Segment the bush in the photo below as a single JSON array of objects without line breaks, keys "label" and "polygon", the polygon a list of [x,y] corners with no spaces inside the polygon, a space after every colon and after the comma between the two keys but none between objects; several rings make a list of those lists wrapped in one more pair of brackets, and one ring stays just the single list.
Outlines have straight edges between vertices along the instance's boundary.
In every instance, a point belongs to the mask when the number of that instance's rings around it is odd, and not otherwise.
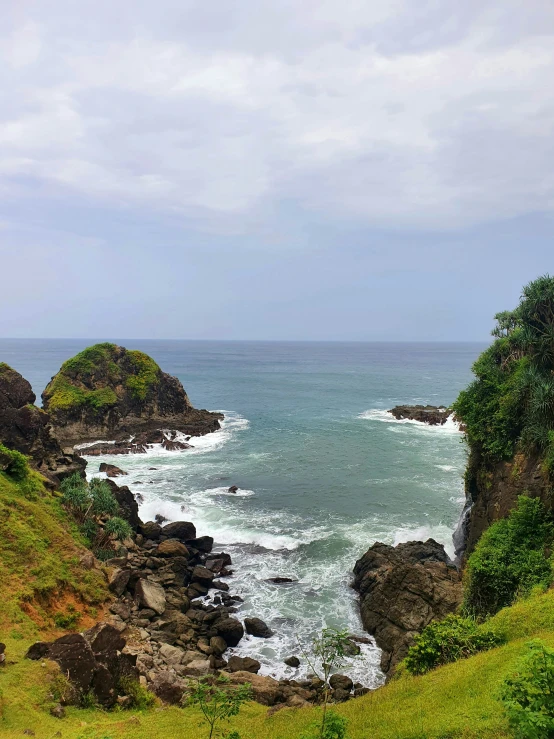
[{"label": "bush", "polygon": [[20,481],[26,478],[29,472],[28,458],[17,450],[12,450],[0,443],[0,457],[2,457],[3,465],[6,473],[13,479],[17,481]]},{"label": "bush", "polygon": [[517,596],[527,596],[535,586],[548,587],[552,579],[551,561],[546,555],[546,548],[552,544],[554,529],[540,499],[520,496],[516,506],[507,518],[497,521],[485,531],[466,563],[464,610],[472,616],[487,616],[495,613],[505,606],[511,605]]},{"label": "bush", "polygon": [[441,621],[433,622],[426,627],[415,639],[415,644],[409,650],[404,662],[406,670],[413,675],[423,674],[436,667],[468,657],[480,651],[485,651],[501,644],[505,639],[491,630],[478,625],[474,619],[451,614]]},{"label": "bush", "polygon": [[137,680],[130,677],[123,677],[120,681],[120,688],[123,693],[131,698],[131,703],[130,708],[134,708],[140,710],[147,710],[153,707],[156,701],[155,696],[139,683]]},{"label": "bush", "polygon": [[519,663],[514,674],[505,680],[502,693],[502,699],[510,725],[518,739],[550,739],[554,734],[554,650],[548,648],[538,639],[527,644],[528,653]]},{"label": "bush", "polygon": [[99,478],[93,478],[89,484],[90,496],[92,500],[92,510],[95,515],[115,515],[119,509],[119,505],[110,487],[106,481]]}]

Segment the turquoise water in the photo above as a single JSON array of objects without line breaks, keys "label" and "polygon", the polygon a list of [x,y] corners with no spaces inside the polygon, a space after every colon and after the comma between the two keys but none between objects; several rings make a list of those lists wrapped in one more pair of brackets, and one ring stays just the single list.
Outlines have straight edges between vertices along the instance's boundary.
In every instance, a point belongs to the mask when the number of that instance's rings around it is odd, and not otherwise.
[{"label": "turquoise water", "polygon": [[[235,574],[229,585],[246,599],[240,615],[256,615],[267,621],[277,634],[269,640],[247,639],[235,651],[259,658],[266,674],[294,676],[296,671],[281,664],[283,658],[306,648],[312,635],[324,625],[346,626],[354,632],[361,632],[355,597],[349,586],[354,561],[376,540],[393,543],[432,536],[452,550],[451,537],[463,504],[462,476],[466,452],[455,424],[434,428],[411,422],[395,422],[385,411],[399,403],[449,404],[471,379],[470,366],[483,348],[483,344],[409,344],[120,341],[123,345],[150,353],[166,371],[180,377],[194,405],[224,412],[227,418],[221,431],[194,441],[194,450],[170,453],[155,449],[147,455],[112,459],[130,473],[125,482],[145,499],[140,512],[145,520],[159,513],[170,519],[193,519],[200,534],[209,534],[233,556]],[[92,341],[9,341],[0,342],[0,361],[8,362],[29,379],[38,395],[63,361]],[[369,687],[380,683],[378,649],[368,646],[349,673]],[[282,586],[266,583],[267,578],[278,575],[291,577],[299,582]],[[106,458],[90,460],[90,474],[94,473]],[[225,492],[232,483],[240,487],[238,496]]]}]

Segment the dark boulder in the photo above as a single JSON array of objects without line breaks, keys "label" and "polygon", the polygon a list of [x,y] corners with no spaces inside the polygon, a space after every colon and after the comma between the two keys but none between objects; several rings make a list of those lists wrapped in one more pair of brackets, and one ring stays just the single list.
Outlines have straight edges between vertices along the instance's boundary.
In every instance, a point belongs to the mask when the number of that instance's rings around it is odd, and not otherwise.
[{"label": "dark boulder", "polygon": [[406,405],[401,405],[394,408],[389,411],[397,420],[401,420],[406,419],[418,421],[430,425],[444,425],[448,419],[452,414],[452,409],[443,406],[421,405],[416,405],[412,406]]},{"label": "dark boulder", "polygon": [[244,628],[241,622],[236,619],[228,617],[221,620],[216,623],[217,635],[222,637],[229,647],[236,647],[244,635]]},{"label": "dark boulder", "polygon": [[183,680],[178,677],[173,673],[168,671],[164,671],[157,674],[149,687],[153,693],[165,703],[175,705],[180,703],[184,693],[186,685]]},{"label": "dark boulder", "polygon": [[192,540],[196,538],[196,528],[191,522],[177,521],[165,525],[162,530],[162,532],[165,537],[178,539],[184,542]]},{"label": "dark boulder", "polygon": [[239,488],[238,486],[234,485],[233,485],[228,488],[228,492],[233,494],[237,492],[238,492]]},{"label": "dark boulder", "polygon": [[244,618],[244,625],[247,633],[253,636],[261,638],[267,638],[272,637],[274,633],[267,625],[263,620],[253,617],[255,618]]},{"label": "dark boulder", "polygon": [[90,645],[81,634],[68,634],[50,643],[47,654],[48,658],[58,663],[61,671],[79,692],[85,693],[89,690],[98,665]]},{"label": "dark boulder", "polygon": [[355,565],[353,586],[359,592],[362,621],[365,629],[375,637],[377,644],[382,650],[381,667],[386,674],[391,673],[397,663],[404,658],[416,635],[433,620],[440,619],[457,610],[462,598],[462,587],[460,574],[445,552],[444,547],[430,538],[425,542],[409,542],[394,547],[380,543],[375,543]]},{"label": "dark boulder", "polygon": [[300,660],[297,656],[292,656],[285,659],[284,662],[286,665],[294,668],[298,668],[300,665]]},{"label": "dark boulder", "polygon": [[187,541],[187,545],[188,545],[203,553],[210,553],[213,548],[214,541],[213,537],[209,536],[204,536],[188,540]]},{"label": "dark boulder", "polygon": [[339,674],[332,674],[329,680],[329,684],[334,691],[340,689],[349,693],[353,690],[353,682],[348,676]]},{"label": "dark boulder", "polygon": [[[158,524],[152,521],[147,521],[149,522],[144,523],[139,526],[139,531],[144,537],[146,539],[154,540],[154,541],[159,539],[162,533],[162,527]],[[169,537],[169,534],[166,535]]]},{"label": "dark boulder", "polygon": [[105,472],[108,478],[114,478],[120,476],[124,476],[128,474],[128,473],[124,471],[120,468],[114,465],[106,463],[101,463],[99,467],[99,472]]},{"label": "dark boulder", "polygon": [[245,671],[250,673],[257,674],[261,666],[260,662],[249,657],[231,656],[228,661],[226,669],[230,672],[236,672]]}]

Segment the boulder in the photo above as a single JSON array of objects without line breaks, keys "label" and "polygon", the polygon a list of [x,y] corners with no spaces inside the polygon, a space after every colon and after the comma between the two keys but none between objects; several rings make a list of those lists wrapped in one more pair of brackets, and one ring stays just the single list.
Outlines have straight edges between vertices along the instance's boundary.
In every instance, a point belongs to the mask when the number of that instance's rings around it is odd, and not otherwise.
[{"label": "boulder", "polygon": [[192,574],[192,582],[198,582],[205,586],[210,587],[214,578],[214,573],[205,567],[198,565],[193,568]]},{"label": "boulder", "polygon": [[92,628],[84,632],[83,636],[90,646],[90,647],[97,660],[99,656],[120,651],[125,647],[126,642],[117,629],[110,624],[103,622],[99,622]]},{"label": "boulder", "polygon": [[276,584],[285,584],[294,583],[298,581],[291,578],[281,576],[277,576],[277,577],[268,578],[267,581],[268,582]]},{"label": "boulder", "polygon": [[165,703],[176,705],[180,703],[186,686],[183,680],[178,677],[173,673],[168,671],[162,671],[157,674],[152,681],[150,688],[153,693]]},{"label": "boulder", "polygon": [[90,645],[82,635],[77,633],[64,635],[50,644],[47,653],[48,658],[58,663],[61,671],[82,694],[88,692],[98,666]]},{"label": "boulder", "polygon": [[120,516],[124,518],[130,524],[134,531],[138,530],[142,523],[139,516],[139,511],[138,502],[135,496],[127,486],[118,486],[112,479],[105,480],[110,487],[119,505],[120,511]]},{"label": "boulder", "polygon": [[190,676],[201,677],[206,675],[210,673],[212,669],[209,659],[197,659],[186,664],[184,671],[186,675]]},{"label": "boulder", "polygon": [[110,591],[118,597],[122,595],[129,582],[131,571],[128,569],[114,568],[110,574],[108,580],[108,586]]},{"label": "boulder", "polygon": [[105,463],[101,463],[99,467],[99,472],[105,472],[106,476],[110,478],[114,478],[120,476],[126,476],[128,473],[116,466],[111,464]]},{"label": "boulder", "polygon": [[160,543],[156,551],[156,556],[169,557],[177,557],[175,556],[185,557],[189,557],[189,551],[185,545],[176,539],[167,539]]},{"label": "boulder", "polygon": [[263,620],[253,617],[255,618],[244,618],[244,625],[247,633],[253,636],[261,638],[267,638],[272,637],[274,633],[267,625]]},{"label": "boulder", "polygon": [[300,659],[296,656],[292,656],[285,659],[284,662],[287,665],[294,668],[298,668],[300,665]]},{"label": "boulder", "polygon": [[462,600],[462,586],[460,574],[445,552],[443,546],[430,539],[425,542],[409,542],[393,547],[380,543],[375,543],[355,565],[353,586],[359,592],[361,616],[364,628],[375,637],[378,646],[382,649],[381,668],[389,676],[396,664],[404,658],[416,635],[432,621],[442,619],[448,614],[456,611]]},{"label": "boulder", "polygon": [[239,488],[238,486],[234,485],[233,485],[228,488],[228,492],[233,494],[238,492]]},{"label": "boulder", "polygon": [[166,644],[162,644],[160,648],[159,652],[164,661],[169,665],[179,664],[183,661],[184,654],[183,650],[177,647]]},{"label": "boulder", "polygon": [[333,690],[342,690],[348,693],[352,692],[353,686],[353,682],[348,676],[339,674],[332,674],[329,680],[329,684]]},{"label": "boulder", "polygon": [[236,647],[244,635],[244,627],[239,620],[229,617],[221,620],[216,623],[217,635],[222,637],[229,647]]},{"label": "boulder", "polygon": [[203,553],[210,553],[213,548],[214,541],[213,537],[209,536],[204,536],[196,538],[187,540],[187,544],[192,547]]},{"label": "boulder", "polygon": [[212,636],[210,640],[209,644],[214,654],[219,655],[223,654],[227,648],[227,644],[224,639],[220,636]]},{"label": "boulder", "polygon": [[150,539],[154,541],[159,539],[162,533],[162,527],[155,522],[151,521],[144,523],[139,526],[139,533],[143,535],[146,540]]},{"label": "boulder", "polygon": [[196,538],[196,527],[190,522],[178,521],[167,524],[163,527],[162,532],[165,537],[177,539],[183,541],[192,540]]},{"label": "boulder", "polygon": [[153,610],[159,615],[163,614],[166,608],[166,598],[164,590],[162,586],[158,584],[145,579],[139,579],[136,584],[135,589],[135,596],[139,606]]},{"label": "boulder", "polygon": [[231,684],[236,685],[249,684],[255,701],[267,706],[272,706],[277,703],[281,692],[279,682],[272,678],[243,671],[229,674],[229,680]]},{"label": "boulder", "polygon": [[261,666],[260,662],[249,657],[241,657],[234,655],[229,658],[226,669],[230,672],[238,672],[242,671],[257,674]]}]

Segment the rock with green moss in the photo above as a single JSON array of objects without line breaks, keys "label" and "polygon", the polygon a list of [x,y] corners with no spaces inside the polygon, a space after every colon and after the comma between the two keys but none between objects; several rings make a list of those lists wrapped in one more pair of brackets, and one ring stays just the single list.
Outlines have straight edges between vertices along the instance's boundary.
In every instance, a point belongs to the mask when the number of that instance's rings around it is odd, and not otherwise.
[{"label": "rock with green moss", "polygon": [[162,371],[154,360],[143,352],[131,350],[109,343],[93,345],[65,362],[42,394],[44,409],[50,414],[56,435],[62,442],[68,444],[83,443],[103,438],[114,440],[127,439],[130,435],[163,428],[179,431],[191,435],[202,435],[218,429],[221,414],[193,408],[180,381]]}]

